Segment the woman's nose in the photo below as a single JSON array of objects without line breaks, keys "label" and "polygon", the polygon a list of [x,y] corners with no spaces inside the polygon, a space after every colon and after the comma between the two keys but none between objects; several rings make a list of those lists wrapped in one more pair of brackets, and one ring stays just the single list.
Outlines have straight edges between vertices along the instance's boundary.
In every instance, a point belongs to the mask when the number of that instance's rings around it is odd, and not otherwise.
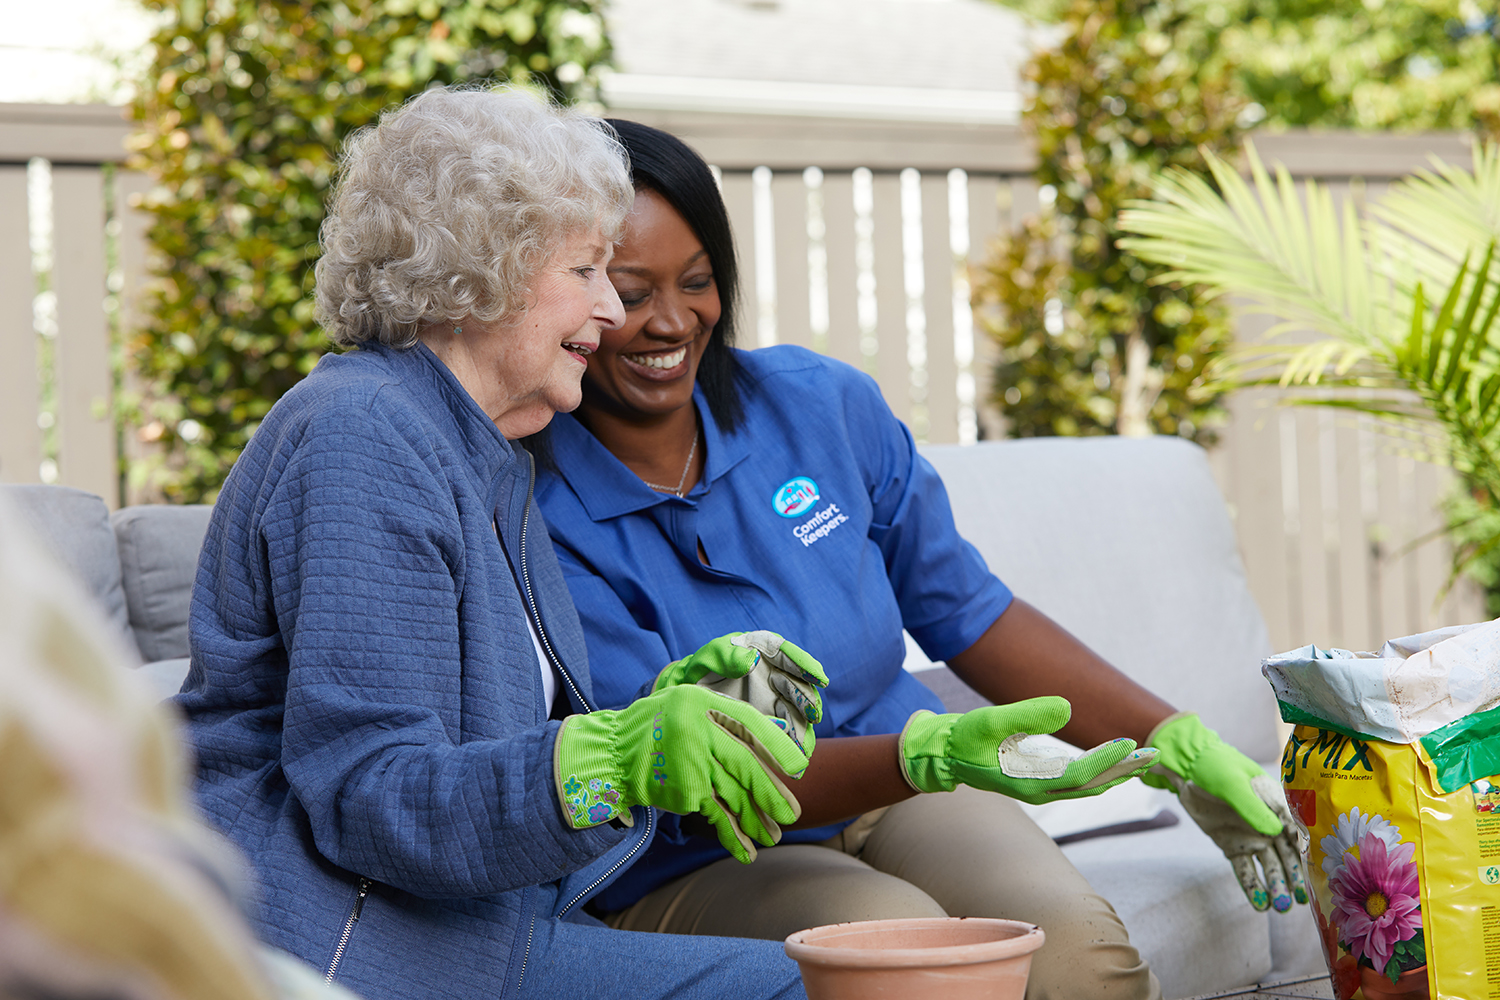
[{"label": "woman's nose", "polygon": [[[621,328],[625,321],[625,311],[618,293],[611,282],[604,278],[600,290],[598,303],[595,312],[595,319],[603,328],[613,330]],[[604,274],[601,267],[599,273]]]},{"label": "woman's nose", "polygon": [[676,295],[670,292],[665,292],[658,295],[652,315],[646,326],[646,332],[666,336],[680,336],[691,333],[696,325],[696,317],[690,308]]}]

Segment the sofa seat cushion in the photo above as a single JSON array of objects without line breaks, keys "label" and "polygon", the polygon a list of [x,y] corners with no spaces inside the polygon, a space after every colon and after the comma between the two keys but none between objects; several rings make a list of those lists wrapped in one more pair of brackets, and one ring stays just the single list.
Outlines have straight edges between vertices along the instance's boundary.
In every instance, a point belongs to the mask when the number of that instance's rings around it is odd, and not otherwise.
[{"label": "sofa seat cushion", "polygon": [[108,509],[99,496],[82,490],[54,485],[8,484],[0,488],[13,507],[19,510],[44,545],[84,586],[98,601],[105,616],[114,625],[132,653],[139,652],[131,634],[126,598],[122,583],[122,571]]},{"label": "sofa seat cushion", "polygon": [[1111,902],[1129,933],[1132,942],[1158,975],[1166,1000],[1196,996],[1261,981],[1272,969],[1270,927],[1267,916],[1248,905],[1230,865],[1215,844],[1185,814],[1178,825],[1158,830],[1078,842],[1062,849],[1098,893]]},{"label": "sofa seat cushion", "polygon": [[128,619],[143,657],[147,662],[184,658],[189,655],[187,623],[198,558],[213,507],[205,505],[144,505],[123,508],[111,516]]}]

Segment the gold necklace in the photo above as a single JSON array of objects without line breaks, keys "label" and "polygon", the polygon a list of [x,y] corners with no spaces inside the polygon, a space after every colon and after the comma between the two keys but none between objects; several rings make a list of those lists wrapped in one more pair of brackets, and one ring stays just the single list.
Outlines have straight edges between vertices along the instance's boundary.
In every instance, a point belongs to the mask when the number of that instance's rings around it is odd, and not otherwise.
[{"label": "gold necklace", "polygon": [[661,492],[670,493],[680,497],[684,495],[683,488],[687,475],[696,452],[700,432],[695,429],[695,436],[678,483],[675,487],[661,485],[642,479],[643,483],[654,490]]}]

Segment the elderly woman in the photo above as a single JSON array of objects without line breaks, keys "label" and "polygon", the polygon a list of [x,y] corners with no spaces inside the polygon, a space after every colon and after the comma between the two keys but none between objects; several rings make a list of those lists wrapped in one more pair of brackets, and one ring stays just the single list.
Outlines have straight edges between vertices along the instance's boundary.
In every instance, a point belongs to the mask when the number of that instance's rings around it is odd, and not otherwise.
[{"label": "elderly woman", "polygon": [[725,637],[661,673],[647,696],[617,711],[595,711],[581,629],[532,498],[531,462],[508,443],[580,403],[580,379],[603,333],[623,323],[622,307],[603,270],[633,195],[622,150],[602,122],[548,107],[522,92],[429,90],[350,140],[324,231],[316,291],[321,320],[346,353],[328,357],[269,412],[223,486],[201,556],[191,613],[192,671],[179,698],[198,757],[198,794],[207,817],[251,855],[262,884],[253,919],[260,935],[370,1000],[427,997],[802,997],[796,969],[774,943],[613,932],[583,914],[583,904],[638,859],[657,825],[652,807],[703,815],[742,861],[798,816],[798,804],[776,773],[801,774],[809,759],[776,721],[692,682],[711,668],[730,676],[790,656],[817,681],[817,663],[789,650]]}]

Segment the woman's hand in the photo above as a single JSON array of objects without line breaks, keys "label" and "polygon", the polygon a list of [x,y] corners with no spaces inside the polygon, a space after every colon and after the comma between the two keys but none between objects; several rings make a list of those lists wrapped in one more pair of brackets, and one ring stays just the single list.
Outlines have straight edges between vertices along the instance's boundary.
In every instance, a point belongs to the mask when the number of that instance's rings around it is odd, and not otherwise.
[{"label": "woman's hand", "polygon": [[812,726],[823,718],[820,691],[829,681],[820,663],[795,644],[773,632],[761,630],[744,633],[732,633],[709,642],[688,657],[670,664],[659,673],[653,685],[654,693],[676,685],[696,684],[746,703],[779,723],[810,758],[816,741]]},{"label": "woman's hand", "polygon": [[1273,906],[1279,913],[1291,909],[1293,899],[1303,904],[1309,900],[1284,793],[1259,765],[1221,740],[1215,732],[1205,727],[1195,713],[1176,713],[1158,725],[1148,741],[1160,751],[1160,769],[1142,779],[1149,784],[1176,792],[1184,809],[1215,842],[1231,862],[1248,900],[1258,911]]},{"label": "woman's hand", "polygon": [[652,805],[677,814],[701,814],[714,826],[724,847],[744,864],[755,859],[755,842],[769,847],[780,841],[781,825],[796,821],[801,807],[781,777],[802,775],[809,759],[778,723],[749,706],[696,685],[679,685],[651,694],[622,709],[567,717],[559,731],[554,748],[554,776],[564,818],[573,829],[592,827],[616,818],[629,825],[631,805]]},{"label": "woman's hand", "polygon": [[1023,744],[1028,735],[1053,733],[1069,721],[1070,704],[1061,697],[1042,697],[1007,705],[978,708],[966,713],[938,715],[923,710],[912,715],[900,738],[900,756],[903,772],[911,786],[921,792],[952,791],[959,783],[1002,794],[1032,804],[1095,795],[1149,769],[1157,761],[1154,749],[1137,750],[1134,740],[1118,738],[1076,757],[1032,751]]}]

